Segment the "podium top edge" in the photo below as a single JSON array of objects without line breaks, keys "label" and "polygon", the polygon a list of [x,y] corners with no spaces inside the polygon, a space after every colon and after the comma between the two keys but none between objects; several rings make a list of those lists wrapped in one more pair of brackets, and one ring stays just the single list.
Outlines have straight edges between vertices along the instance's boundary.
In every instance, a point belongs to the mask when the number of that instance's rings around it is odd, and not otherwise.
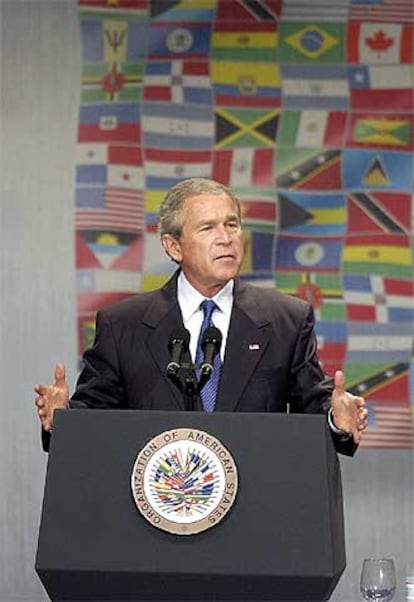
[{"label": "podium top edge", "polygon": [[86,408],[69,408],[67,409],[59,409],[55,410],[57,416],[71,416],[75,415],[78,417],[82,415],[87,416],[113,416],[139,415],[142,416],[167,416],[172,418],[179,417],[190,416],[208,417],[213,420],[219,417],[227,417],[232,416],[236,419],[245,419],[263,417],[272,420],[299,420],[318,421],[326,423],[326,414],[297,413],[265,412],[244,412],[220,411],[216,412],[190,411],[181,410],[173,411],[154,410],[132,409]]}]

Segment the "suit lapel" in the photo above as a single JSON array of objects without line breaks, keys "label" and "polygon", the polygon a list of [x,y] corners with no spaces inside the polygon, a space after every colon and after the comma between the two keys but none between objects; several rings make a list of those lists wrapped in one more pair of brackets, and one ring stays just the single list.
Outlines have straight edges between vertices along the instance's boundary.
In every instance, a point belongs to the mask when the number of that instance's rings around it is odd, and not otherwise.
[{"label": "suit lapel", "polygon": [[238,283],[236,289],[224,360],[216,405],[217,411],[232,411],[236,409],[243,392],[249,381],[268,344],[270,334],[265,326],[270,322],[265,316],[266,312],[260,310],[260,304],[258,299],[252,297],[245,285]]},{"label": "suit lapel", "polygon": [[[180,310],[177,300],[176,288],[177,272],[159,292],[158,296],[155,292],[154,301],[148,308],[142,321],[152,329],[152,333],[148,336],[147,342],[148,350],[158,367],[160,374],[160,378],[164,379],[166,385],[170,390],[173,397],[177,404],[177,409],[185,409],[185,403],[183,395],[172,381],[166,376],[166,369],[167,365],[170,360],[170,355],[168,345],[172,332],[178,328],[184,327]],[[182,359],[187,361],[187,357]]]}]

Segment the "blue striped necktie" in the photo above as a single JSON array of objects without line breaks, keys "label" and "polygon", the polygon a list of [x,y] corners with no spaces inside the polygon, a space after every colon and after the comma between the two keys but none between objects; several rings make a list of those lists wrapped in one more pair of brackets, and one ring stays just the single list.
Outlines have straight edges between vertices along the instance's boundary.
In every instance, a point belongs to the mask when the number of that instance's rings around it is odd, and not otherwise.
[{"label": "blue striped necktie", "polygon": [[[210,412],[214,411],[221,371],[221,363],[220,352],[215,356],[214,363],[214,368],[209,380],[207,382],[202,389],[200,393],[204,411]],[[205,299],[200,306],[204,313],[203,321],[201,327],[197,345],[196,358],[196,364],[201,363],[203,359],[203,352],[201,346],[201,344],[205,330],[209,327],[214,325],[212,321],[212,315],[217,306],[213,300],[209,299]]]}]

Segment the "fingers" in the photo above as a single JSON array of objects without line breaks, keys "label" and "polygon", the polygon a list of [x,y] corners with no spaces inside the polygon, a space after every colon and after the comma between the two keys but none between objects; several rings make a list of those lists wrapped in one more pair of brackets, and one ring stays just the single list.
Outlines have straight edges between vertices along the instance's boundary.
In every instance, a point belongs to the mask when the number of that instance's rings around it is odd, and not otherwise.
[{"label": "fingers", "polygon": [[356,445],[359,445],[361,441],[362,437],[362,433],[358,431],[353,433],[353,439]]},{"label": "fingers", "polygon": [[355,443],[358,444],[360,443],[362,439],[363,431],[367,428],[368,424],[368,411],[364,406],[365,400],[362,398],[357,398],[356,396],[354,401],[359,404],[362,400],[362,405],[358,408],[356,422],[356,428],[353,429],[353,438]]},{"label": "fingers", "polygon": [[335,372],[334,379],[334,391],[337,395],[344,394],[345,394],[345,376],[343,372],[339,370]]},{"label": "fingers", "polygon": [[50,431],[52,427],[52,422],[49,409],[48,408],[44,398],[42,396],[38,396],[35,400],[35,404],[37,408],[37,413],[42,426],[46,431]]},{"label": "fingers", "polygon": [[65,384],[66,378],[66,372],[65,365],[62,363],[57,363],[55,367],[54,377],[55,379],[55,385],[57,386],[61,386]]},{"label": "fingers", "polygon": [[52,422],[50,418],[46,415],[42,415],[39,413],[38,412],[39,417],[42,427],[45,431],[50,432],[52,429]]},{"label": "fingers", "polygon": [[361,433],[367,428],[368,424],[368,411],[365,407],[361,407],[358,412],[357,423],[357,428],[360,433]]},{"label": "fingers", "polygon": [[35,400],[35,404],[39,410],[40,409],[46,406],[44,398],[42,396],[38,396]]},{"label": "fingers", "polygon": [[368,412],[365,406],[365,398],[353,395],[345,390],[345,379],[342,371],[335,372],[334,382],[335,386],[331,400],[331,405],[335,415],[335,425],[342,430],[352,434],[355,443],[359,444],[361,440],[363,432],[368,427],[368,419],[367,421]]},{"label": "fingers", "polygon": [[47,390],[47,388],[45,385],[37,384],[34,387],[34,391],[39,395],[45,395]]},{"label": "fingers", "polygon": [[55,367],[54,374],[55,384],[48,385],[36,384],[34,389],[37,394],[35,401],[38,416],[43,428],[47,431],[52,431],[54,414],[55,409],[62,409],[68,407],[69,395],[68,386],[66,380],[66,371],[63,363],[58,363]]},{"label": "fingers", "polygon": [[46,431],[50,431],[52,429],[53,421],[53,414],[55,407],[63,406],[66,404],[61,402],[62,398],[66,403],[67,388],[65,367],[63,363],[57,363],[54,372],[55,383],[52,385],[35,384],[34,389],[37,394],[35,401],[38,417],[43,427]]},{"label": "fingers", "polygon": [[349,394],[349,395],[353,402],[357,405],[358,409],[363,408],[365,405],[365,399],[364,397],[356,396]]}]

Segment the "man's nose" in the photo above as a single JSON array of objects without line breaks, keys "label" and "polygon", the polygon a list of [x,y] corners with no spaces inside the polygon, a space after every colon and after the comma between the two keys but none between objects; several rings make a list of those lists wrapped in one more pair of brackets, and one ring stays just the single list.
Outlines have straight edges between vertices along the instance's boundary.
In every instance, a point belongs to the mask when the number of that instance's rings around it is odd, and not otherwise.
[{"label": "man's nose", "polygon": [[231,243],[231,234],[228,229],[225,225],[220,225],[218,226],[217,235],[217,241],[223,244],[227,244]]}]

